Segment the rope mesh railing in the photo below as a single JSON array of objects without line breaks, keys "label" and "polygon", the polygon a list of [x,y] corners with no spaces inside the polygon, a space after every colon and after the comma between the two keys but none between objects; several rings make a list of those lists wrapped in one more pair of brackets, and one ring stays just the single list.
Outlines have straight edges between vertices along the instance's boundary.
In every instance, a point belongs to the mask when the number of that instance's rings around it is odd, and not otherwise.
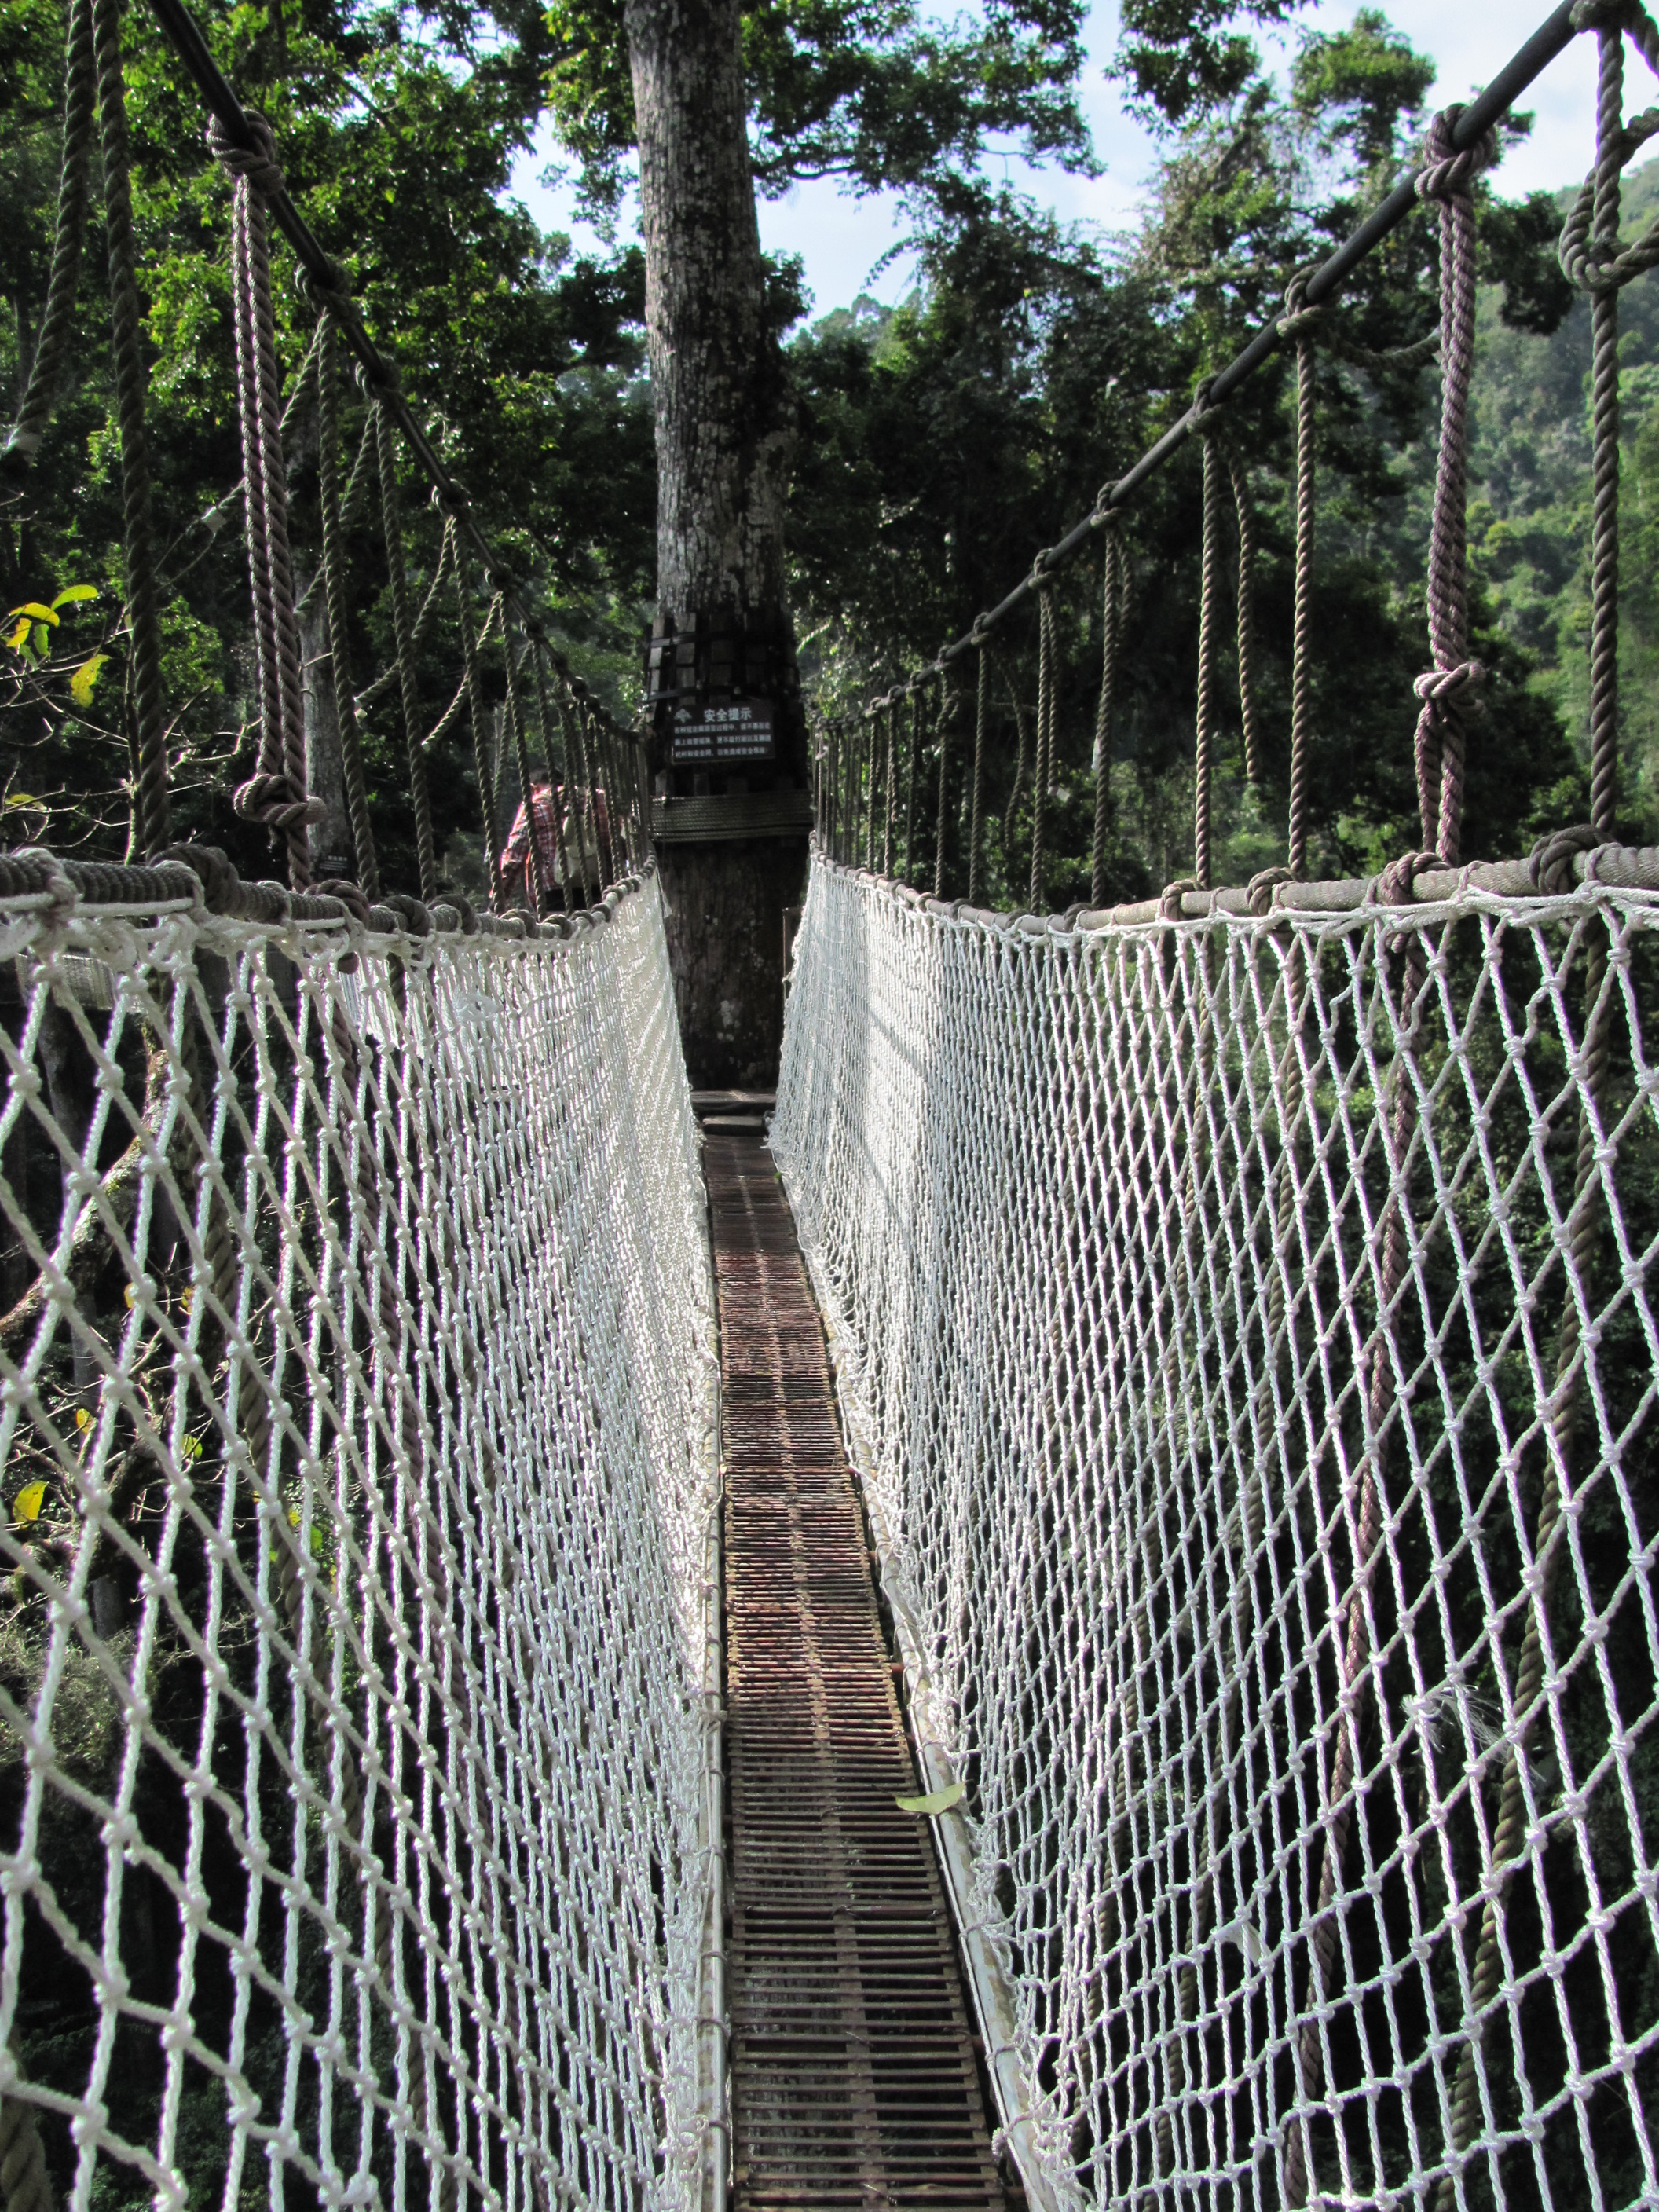
[{"label": "rope mesh railing", "polygon": [[[1283,313],[1200,386],[1190,410],[973,630],[820,745],[817,854],[795,959],[773,1139],[830,1322],[932,1784],[941,1784],[945,1843],[1012,2148],[1038,2203],[1626,2206],[1659,2195],[1659,1769],[1651,1741],[1659,1671],[1651,1466],[1659,1353],[1651,1283],[1659,1222],[1659,1083],[1651,1055],[1659,853],[1618,843],[1618,290],[1659,261],[1659,231],[1620,241],[1620,176],[1655,125],[1624,113],[1626,47],[1659,70],[1659,29],[1635,3],[1561,6],[1471,106],[1434,118],[1421,166],[1333,256],[1291,276]],[[1560,267],[1592,300],[1589,818],[1545,836],[1527,860],[1464,861],[1463,784],[1472,748],[1502,744],[1470,633],[1465,514],[1476,297],[1476,179],[1513,101],[1579,33],[1599,48],[1595,162],[1560,237]],[[1415,846],[1366,880],[1309,883],[1320,350],[1367,372],[1410,368],[1441,354],[1440,428],[1427,563],[1428,668],[1414,684]],[[1193,438],[1203,453],[1191,875],[1114,907],[1108,889],[1113,720],[1134,656],[1123,587],[1135,492]],[[1227,403],[1283,347],[1296,364],[1287,859],[1237,889],[1215,887],[1229,524],[1236,541],[1237,773],[1260,791],[1252,492]],[[1102,547],[1087,902],[1045,921],[1067,564]],[[1419,206],[1438,228],[1439,332],[1386,356],[1354,347],[1329,319],[1343,278]],[[1019,739],[999,860],[1034,912],[985,912],[987,732],[1005,697]],[[944,731],[973,675],[976,724],[954,868]],[[1034,714],[1007,660],[1015,616],[1036,630]],[[918,772],[939,777],[933,854],[913,851]],[[900,873],[876,814],[908,790]]]},{"label": "rope mesh railing", "polygon": [[[119,0],[70,0],[63,182],[43,337],[3,465],[21,475],[52,428],[88,217],[94,126],[103,157],[125,524],[135,866],[0,855],[0,1461],[6,1471],[0,1645],[0,2191],[7,2212],[130,2204],[686,2205],[719,2200],[723,2173],[714,1320],[701,1183],[646,814],[641,746],[579,681],[490,545],[287,190],[270,129],[244,110],[179,0],[153,9],[210,107],[209,147],[230,180],[232,296],[243,481],[208,520],[240,506],[248,559],[258,755],[234,804],[283,852],[289,885],[246,882],[222,850],[179,839],[158,618],[139,277],[131,226]],[[300,620],[319,592],[350,848],[349,872],[318,884]],[[430,786],[440,742],[465,720],[473,739],[489,915],[445,886]],[[419,896],[384,887],[361,727],[380,713],[403,739]],[[349,635],[362,520],[377,523],[395,637],[392,664],[355,690]],[[283,392],[273,310],[272,232],[293,247],[317,331]],[[315,577],[297,592],[288,461],[305,418],[316,418]],[[526,832],[503,848],[484,662],[498,653],[504,736]],[[404,503],[411,463],[442,511],[436,562],[417,578]],[[424,687],[452,605],[458,683],[442,709]]]},{"label": "rope mesh railing", "polygon": [[959,912],[819,860],[799,942],[774,1142],[830,1322],[896,1607],[916,1624],[915,1703],[968,1787],[974,1876],[963,1917],[1000,1951],[1030,2128],[1048,2185],[1104,2203],[1629,2205],[1655,2191],[1659,2043],[1653,1453],[1659,1337],[1651,1285],[1659,1222],[1659,1081],[1650,1032],[1659,945],[1652,895],[1591,887],[1522,902],[1449,882],[1405,931],[1395,906],[1072,929]]},{"label": "rope mesh railing", "polygon": [[699,2201],[698,1990],[719,1836],[707,1792],[708,1546],[714,1498],[711,1292],[700,1184],[654,878],[617,891],[567,939],[463,930],[450,908],[425,938],[314,917],[281,900],[267,921],[211,914],[186,869],[92,884],[36,863],[33,890],[15,863],[0,889],[0,949],[21,991],[5,1022],[0,1190],[10,1278],[33,1277],[0,1323],[10,1602],[0,1640],[5,1945],[0,2016],[7,2106],[44,2116],[50,2170],[74,2203],[285,2201],[630,2205]]}]

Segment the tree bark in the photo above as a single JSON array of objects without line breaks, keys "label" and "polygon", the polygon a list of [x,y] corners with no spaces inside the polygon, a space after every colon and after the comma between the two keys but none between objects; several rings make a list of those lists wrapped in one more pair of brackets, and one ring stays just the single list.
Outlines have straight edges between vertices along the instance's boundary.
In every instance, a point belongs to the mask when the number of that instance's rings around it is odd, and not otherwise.
[{"label": "tree bark", "polygon": [[785,607],[784,503],[795,415],[780,345],[766,320],[765,285],[750,158],[738,0],[627,0],[625,13],[636,115],[647,274],[647,326],[658,457],[658,596],[663,611],[680,622],[698,611],[780,611]]}]

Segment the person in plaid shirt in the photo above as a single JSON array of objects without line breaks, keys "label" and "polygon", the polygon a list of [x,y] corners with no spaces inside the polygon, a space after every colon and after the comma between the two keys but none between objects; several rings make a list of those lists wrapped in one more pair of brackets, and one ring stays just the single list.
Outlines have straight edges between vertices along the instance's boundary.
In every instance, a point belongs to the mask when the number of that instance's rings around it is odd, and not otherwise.
[{"label": "person in plaid shirt", "polygon": [[[530,812],[521,800],[500,861],[503,892],[522,890],[527,905],[535,909],[535,877],[531,866],[531,815],[532,811],[542,884],[550,888],[564,885],[560,817],[564,807],[564,788],[540,781],[532,786]],[[601,890],[613,879],[612,850],[607,802],[603,787],[594,787],[591,824],[586,839],[590,873],[597,858],[598,889]],[[570,852],[576,893],[582,890],[582,860],[578,827],[587,812],[581,793],[574,793],[574,805],[564,823],[564,840]],[[594,828],[597,831],[597,857],[594,851]]]}]

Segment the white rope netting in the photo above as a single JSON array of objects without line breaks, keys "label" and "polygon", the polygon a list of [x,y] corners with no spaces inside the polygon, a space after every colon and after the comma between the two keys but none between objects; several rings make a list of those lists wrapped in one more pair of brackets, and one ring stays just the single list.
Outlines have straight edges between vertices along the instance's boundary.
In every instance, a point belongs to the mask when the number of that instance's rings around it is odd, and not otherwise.
[{"label": "white rope netting", "polygon": [[1659,2202],[1659,1771],[1654,1462],[1659,1072],[1650,1054],[1659,905],[1605,888],[1519,902],[1468,890],[1447,907],[1232,920],[1088,930],[957,914],[817,860],[795,958],[774,1143],[830,1319],[892,1588],[919,1635],[927,1680],[912,1686],[964,1782],[974,1856],[969,1917],[1001,1957],[1032,2140],[1057,2197],[1139,2204],[1600,2207]]},{"label": "white rope netting", "polygon": [[188,909],[137,914],[52,895],[0,908],[7,1082],[0,1168],[7,1314],[0,1350],[9,1578],[0,1612],[0,2048],[7,2142],[33,2111],[54,2181],[76,2207],[338,2204],[669,2206],[696,2201],[699,1963],[717,1838],[708,1828],[706,1545],[716,1494],[712,1297],[700,1180],[654,878],[556,942],[452,933],[394,939],[294,921],[267,927]]}]

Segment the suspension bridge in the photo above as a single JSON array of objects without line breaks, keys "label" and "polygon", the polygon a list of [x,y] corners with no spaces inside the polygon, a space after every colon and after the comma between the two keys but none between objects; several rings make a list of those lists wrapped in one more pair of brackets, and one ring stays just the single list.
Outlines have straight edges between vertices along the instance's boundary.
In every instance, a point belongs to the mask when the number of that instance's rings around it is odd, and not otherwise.
[{"label": "suspension bridge", "polygon": [[[1618,292],[1659,258],[1619,236],[1619,173],[1653,126],[1625,121],[1627,58],[1659,67],[1659,31],[1637,6],[1564,7],[1353,237],[997,609],[817,750],[816,830],[775,1113],[708,1112],[700,1129],[681,1062],[641,734],[616,722],[502,573],[463,494],[289,197],[270,132],[246,112],[178,0],[155,9],[234,198],[234,324],[260,758],[238,807],[268,825],[287,883],[248,883],[216,850],[172,839],[117,0],[70,0],[59,224],[40,346],[9,451],[20,466],[50,432],[96,162],[102,164],[131,635],[136,864],[0,855],[0,1407],[13,1613],[0,1630],[0,2178],[8,2212],[156,2205],[1544,2207],[1659,2203],[1659,1617],[1654,1465],[1659,1076],[1648,1054],[1659,854],[1620,842],[1618,826]],[[1567,220],[1562,264],[1592,300],[1595,502],[1591,520],[1590,813],[1525,854],[1472,859],[1461,850],[1466,749],[1489,741],[1469,647],[1463,512],[1474,367],[1473,187],[1490,134],[1576,37],[1600,55],[1595,166]],[[1428,592],[1432,666],[1417,685],[1419,842],[1378,877],[1309,881],[1306,812],[1318,358],[1343,278],[1402,222],[1439,227],[1442,420]],[[1193,874],[1135,905],[1041,912],[1045,808],[1056,727],[1062,578],[1085,550],[1102,581],[1097,824],[1124,660],[1121,550],[1138,488],[1190,440],[1204,450],[1203,573]],[[1231,888],[1212,882],[1212,784],[1231,530],[1248,557],[1248,477],[1228,438],[1230,396],[1281,349],[1299,398],[1291,811],[1284,863]],[[323,592],[353,842],[351,873],[313,880],[284,438],[314,417]],[[1031,911],[981,907],[988,672],[1014,617],[1036,613]],[[485,810],[486,912],[437,880],[427,768],[435,734],[471,720]],[[500,652],[507,740],[560,794],[520,891],[502,882],[481,655]],[[366,798],[358,725],[389,699],[406,739],[419,879],[384,890]],[[363,691],[344,665],[343,530],[375,520],[394,609],[394,654]],[[289,242],[317,310],[317,334],[284,391],[270,285],[273,227]],[[963,882],[946,881],[946,735],[954,703],[976,698]],[[399,500],[424,479],[445,516],[436,568],[420,581]],[[428,708],[418,669],[452,599],[459,655],[449,703]],[[937,763],[936,873],[910,865]],[[355,459],[342,441],[349,360],[364,402]]]}]

